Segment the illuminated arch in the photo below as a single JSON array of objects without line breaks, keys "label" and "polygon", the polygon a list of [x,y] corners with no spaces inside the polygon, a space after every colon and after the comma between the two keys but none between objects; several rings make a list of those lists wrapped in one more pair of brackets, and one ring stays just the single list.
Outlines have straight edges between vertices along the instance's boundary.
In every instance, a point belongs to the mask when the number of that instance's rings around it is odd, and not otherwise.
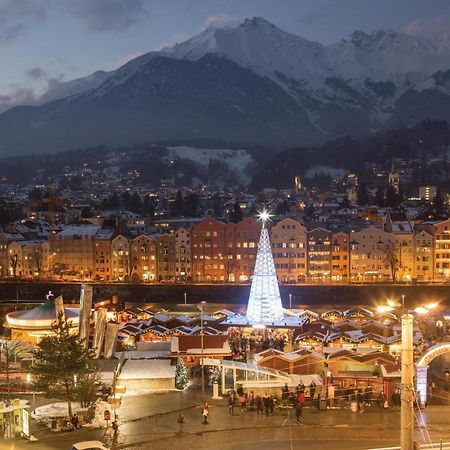
[{"label": "illuminated arch", "polygon": [[446,343],[437,344],[429,348],[421,357],[417,362],[415,366],[422,367],[429,366],[430,362],[437,357],[450,352],[450,342]]},{"label": "illuminated arch", "polygon": [[437,344],[429,348],[419,359],[416,364],[416,389],[419,395],[422,404],[426,404],[427,400],[427,393],[428,387],[427,374],[429,365],[433,359],[446,353],[450,353],[450,342],[448,343],[443,343]]}]

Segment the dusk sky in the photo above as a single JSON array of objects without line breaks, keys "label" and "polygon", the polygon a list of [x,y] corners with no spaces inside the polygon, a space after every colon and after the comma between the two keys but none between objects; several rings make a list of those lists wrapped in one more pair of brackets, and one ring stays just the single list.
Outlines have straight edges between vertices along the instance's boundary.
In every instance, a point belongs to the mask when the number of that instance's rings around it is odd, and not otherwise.
[{"label": "dusk sky", "polygon": [[203,0],[0,0],[0,51],[2,66],[0,73],[0,110],[2,104],[28,103],[56,83],[85,75],[99,69],[108,70],[116,68],[134,56],[184,40],[209,26],[237,23],[247,17],[262,16],[283,29],[310,39],[326,43],[335,42],[357,29],[365,31],[387,28],[418,35],[434,35],[450,30],[450,2],[445,0]]}]

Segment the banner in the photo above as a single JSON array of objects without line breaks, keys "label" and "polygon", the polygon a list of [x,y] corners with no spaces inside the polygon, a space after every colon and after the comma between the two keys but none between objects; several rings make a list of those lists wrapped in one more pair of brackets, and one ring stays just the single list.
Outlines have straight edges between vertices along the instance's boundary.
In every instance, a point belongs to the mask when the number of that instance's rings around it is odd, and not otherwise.
[{"label": "banner", "polygon": [[104,351],[104,359],[110,359],[115,351],[116,345],[117,336],[119,328],[119,324],[110,322],[106,325],[106,331]]},{"label": "banner", "polygon": [[64,309],[63,298],[62,296],[58,296],[54,301],[55,307],[55,311],[57,319],[60,315],[61,315],[64,320],[65,318],[65,313]]},{"label": "banner", "polygon": [[106,319],[107,309],[100,307],[97,311],[94,331],[93,348],[95,352],[95,357],[98,358],[100,357],[103,345],[105,335],[106,323]]},{"label": "banner", "polygon": [[84,285],[84,283],[81,287],[80,298],[80,308],[79,331],[79,337],[83,342],[85,347],[87,347],[89,343],[89,338],[90,322],[92,305],[93,295],[93,287],[89,285]]}]

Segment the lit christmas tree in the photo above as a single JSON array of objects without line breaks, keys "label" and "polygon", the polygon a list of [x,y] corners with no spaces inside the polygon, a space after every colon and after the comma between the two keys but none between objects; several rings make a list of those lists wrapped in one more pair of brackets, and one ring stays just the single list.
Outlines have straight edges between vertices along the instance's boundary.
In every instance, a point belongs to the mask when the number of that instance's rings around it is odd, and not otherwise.
[{"label": "lit christmas tree", "polygon": [[176,389],[182,390],[186,388],[189,380],[189,377],[187,369],[182,358],[178,358],[176,366],[175,375],[175,385]]},{"label": "lit christmas tree", "polygon": [[265,225],[271,216],[265,209],[259,213],[259,217],[262,222],[262,227],[252,282],[247,311],[247,317],[250,323],[256,325],[270,324],[283,319],[284,315],[274,263],[268,230]]}]

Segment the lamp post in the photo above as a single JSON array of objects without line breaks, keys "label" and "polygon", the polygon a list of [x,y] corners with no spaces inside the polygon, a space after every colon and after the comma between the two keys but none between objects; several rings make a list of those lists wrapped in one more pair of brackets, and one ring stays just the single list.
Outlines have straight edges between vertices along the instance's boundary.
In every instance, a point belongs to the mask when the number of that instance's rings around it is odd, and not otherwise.
[{"label": "lamp post", "polygon": [[414,395],[413,376],[414,372],[413,349],[413,315],[406,313],[401,316],[401,417],[400,446],[401,450],[413,450],[414,446]]},{"label": "lamp post", "polygon": [[289,297],[289,309],[292,309],[292,295],[290,292]]},{"label": "lamp post", "polygon": [[[401,321],[401,403],[400,446],[401,450],[414,450],[414,359],[413,336],[413,325],[414,317],[405,307],[405,295],[402,295],[402,303],[401,308],[402,312]],[[378,308],[379,312],[389,312],[401,306],[392,300],[387,300],[388,305],[383,305]],[[437,303],[432,303],[425,306],[416,307],[414,311],[419,314],[426,314],[436,307]]]},{"label": "lamp post", "polygon": [[188,293],[184,292],[184,303],[186,306],[187,302],[187,294]]},{"label": "lamp post", "polygon": [[201,380],[202,396],[204,396],[204,311],[206,303],[206,301],[202,301],[198,306],[198,309],[200,310],[200,314],[201,336]]}]

